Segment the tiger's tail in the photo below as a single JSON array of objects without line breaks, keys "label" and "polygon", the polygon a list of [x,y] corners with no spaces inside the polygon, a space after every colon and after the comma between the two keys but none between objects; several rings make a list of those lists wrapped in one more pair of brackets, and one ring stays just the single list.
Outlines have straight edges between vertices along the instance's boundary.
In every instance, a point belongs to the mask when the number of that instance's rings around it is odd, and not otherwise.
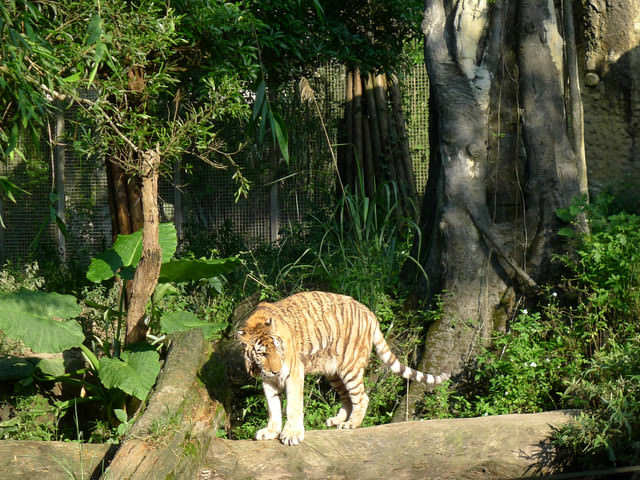
[{"label": "tiger's tail", "polygon": [[451,375],[444,373],[437,375],[427,374],[404,365],[400,362],[390,349],[381,331],[379,326],[376,321],[376,325],[373,338],[373,342],[375,346],[377,354],[381,360],[393,373],[401,376],[409,380],[421,382],[427,384],[439,384],[449,379]]}]

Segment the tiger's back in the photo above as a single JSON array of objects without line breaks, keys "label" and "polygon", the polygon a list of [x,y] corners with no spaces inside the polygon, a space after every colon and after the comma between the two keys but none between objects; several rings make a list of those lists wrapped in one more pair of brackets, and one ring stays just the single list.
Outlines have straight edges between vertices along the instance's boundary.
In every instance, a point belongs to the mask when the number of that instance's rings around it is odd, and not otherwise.
[{"label": "tiger's back", "polygon": [[[269,397],[277,397],[286,388],[288,398],[287,423],[280,437],[283,443],[295,444],[303,438],[302,413],[297,419],[296,405],[301,403],[304,373],[322,373],[340,396],[342,405],[337,415],[327,420],[327,425],[342,428],[356,428],[361,424],[369,402],[363,384],[364,371],[373,345],[382,361],[395,373],[409,379],[430,383],[439,383],[447,379],[446,375],[435,376],[424,374],[401,364],[390,350],[381,332],[376,317],[367,307],[348,296],[324,292],[305,292],[296,294],[274,303],[262,302],[248,319],[244,328],[238,333],[245,346],[245,359],[248,371],[262,374],[270,413],[270,424],[257,435],[266,434],[265,438],[274,438],[272,430],[278,430],[277,421],[271,422],[272,408],[279,412],[274,399],[270,404]],[[291,415],[289,410],[293,394],[300,402],[294,400]],[[292,439],[289,430],[294,430],[297,437]]]},{"label": "tiger's back", "polygon": [[368,308],[347,296],[323,292],[304,292],[286,298],[272,305],[275,314],[281,314],[288,328],[292,332],[290,353],[300,356],[305,368],[305,373],[321,373],[327,375],[335,374],[338,369],[350,369],[354,370],[366,365],[372,346],[374,329],[378,322]]}]

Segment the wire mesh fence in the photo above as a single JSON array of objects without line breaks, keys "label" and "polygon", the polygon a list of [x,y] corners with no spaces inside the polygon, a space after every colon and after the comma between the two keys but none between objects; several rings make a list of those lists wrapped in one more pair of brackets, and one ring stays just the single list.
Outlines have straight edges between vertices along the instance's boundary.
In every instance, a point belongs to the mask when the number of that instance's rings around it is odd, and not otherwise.
[{"label": "wire mesh fence", "polygon": [[[234,158],[252,184],[249,195],[236,201],[236,187],[231,169],[219,170],[203,163],[197,164],[187,173],[175,167],[172,178],[161,179],[159,191],[161,221],[174,221],[184,242],[195,242],[195,232],[221,232],[241,239],[247,247],[275,241],[280,231],[302,222],[313,209],[330,206],[336,178],[334,156],[339,140],[345,100],[344,67],[321,68],[309,81],[315,95],[315,102],[301,103],[295,84],[278,99],[278,107],[289,128],[290,165],[266,150],[248,146]],[[70,145],[75,134],[72,129],[73,108],[64,112],[65,128],[63,156],[49,149],[49,136],[57,133],[48,131],[37,145],[26,138],[24,148],[30,158],[0,163],[0,173],[30,193],[19,196],[15,204],[7,201],[0,203],[0,213],[6,225],[0,232],[0,255],[2,262],[24,260],[36,249],[84,262],[110,244],[112,239],[107,180],[104,159],[79,155]],[[401,80],[409,140],[419,196],[424,193],[428,168],[427,106],[428,94],[427,76],[423,65],[418,65]],[[64,219],[69,234],[65,240],[50,221],[56,212]],[[61,190],[64,200],[59,202],[49,194]]]}]

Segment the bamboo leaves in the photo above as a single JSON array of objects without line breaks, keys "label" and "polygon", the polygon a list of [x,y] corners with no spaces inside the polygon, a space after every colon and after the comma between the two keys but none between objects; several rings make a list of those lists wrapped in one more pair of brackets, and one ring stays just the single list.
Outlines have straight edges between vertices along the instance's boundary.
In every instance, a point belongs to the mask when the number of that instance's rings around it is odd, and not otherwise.
[{"label": "bamboo leaves", "polygon": [[94,53],[92,61],[93,65],[88,78],[88,86],[91,86],[94,80],[99,67],[104,57],[107,53],[107,43],[109,43],[111,39],[110,35],[104,32],[104,23],[99,13],[92,14],[92,16],[88,26],[88,34],[87,45]]},{"label": "bamboo leaves", "polygon": [[264,79],[260,79],[257,85],[256,92],[256,98],[253,107],[252,115],[248,130],[251,133],[258,129],[258,139],[259,145],[263,143],[265,134],[268,127],[271,131],[273,144],[278,146],[281,153],[287,164],[289,164],[288,131],[286,124],[282,118],[277,112],[273,111],[268,97],[266,84]]}]

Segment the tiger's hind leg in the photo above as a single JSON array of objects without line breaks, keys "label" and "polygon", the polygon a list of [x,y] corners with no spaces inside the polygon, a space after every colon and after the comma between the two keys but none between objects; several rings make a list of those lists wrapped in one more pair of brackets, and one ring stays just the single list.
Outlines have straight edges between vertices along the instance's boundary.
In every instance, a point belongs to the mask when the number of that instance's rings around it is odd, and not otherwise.
[{"label": "tiger's hind leg", "polygon": [[351,372],[347,373],[342,377],[342,381],[347,391],[351,405],[351,413],[344,422],[335,426],[340,429],[353,429],[360,426],[365,416],[369,401],[368,397],[365,391],[363,380],[364,374],[364,368],[355,373]]},{"label": "tiger's hind leg", "polygon": [[351,400],[347,389],[341,378],[336,375],[327,378],[327,379],[333,389],[339,394],[342,404],[336,416],[327,419],[326,422],[327,426],[338,426],[344,423],[351,414],[352,408]]}]

